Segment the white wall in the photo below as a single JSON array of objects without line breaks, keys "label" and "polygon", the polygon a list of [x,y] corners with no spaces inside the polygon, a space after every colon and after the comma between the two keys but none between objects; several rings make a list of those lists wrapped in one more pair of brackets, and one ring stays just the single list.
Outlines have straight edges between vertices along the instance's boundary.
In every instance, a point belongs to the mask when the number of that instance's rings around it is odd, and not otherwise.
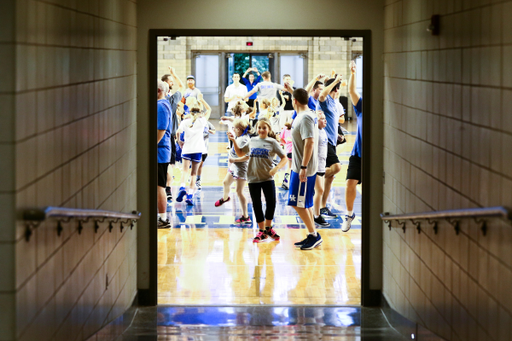
[{"label": "white wall", "polygon": [[371,221],[371,257],[372,261],[371,282],[371,289],[381,289],[382,245],[379,216],[382,206],[382,129],[383,67],[381,58],[383,51],[383,0],[361,1],[331,1],[323,0],[315,1],[293,0],[279,1],[263,0],[258,2],[257,8],[265,9],[263,13],[255,13],[254,2],[249,0],[227,1],[192,0],[187,2],[138,0],[138,80],[137,84],[138,102],[138,139],[140,147],[137,156],[139,175],[138,180],[139,200],[138,204],[146,218],[140,226],[138,246],[139,276],[139,288],[149,288],[149,240],[148,219],[154,216],[149,210],[149,199],[146,190],[149,186],[147,165],[150,161],[147,154],[148,134],[148,100],[149,96],[148,81],[148,33],[149,29],[311,29],[312,31],[320,29],[367,29],[372,30],[373,48],[372,71],[372,101],[373,111],[365,116],[371,126],[371,145],[366,147],[371,149],[372,174]]}]

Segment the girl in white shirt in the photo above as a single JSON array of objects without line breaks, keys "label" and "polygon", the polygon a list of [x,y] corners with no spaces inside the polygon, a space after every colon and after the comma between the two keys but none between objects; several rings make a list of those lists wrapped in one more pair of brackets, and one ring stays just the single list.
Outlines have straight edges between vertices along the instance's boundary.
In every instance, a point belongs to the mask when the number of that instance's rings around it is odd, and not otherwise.
[{"label": "girl in white shirt", "polygon": [[[203,134],[205,128],[208,124],[208,119],[211,113],[211,108],[204,100],[202,94],[198,94],[198,102],[202,103],[206,108],[206,112],[204,115],[199,106],[192,106],[190,109],[190,117],[182,121],[178,129],[178,134],[184,133],[184,140],[182,148],[182,156],[183,164],[182,181],[179,193],[176,199],[177,202],[182,202],[184,197],[186,196],[186,203],[189,205],[193,205],[193,196],[195,192],[196,186],[195,187],[197,171],[202,159],[202,154],[206,152]],[[188,188],[188,194],[185,188],[185,178],[191,164],[191,176]]]}]

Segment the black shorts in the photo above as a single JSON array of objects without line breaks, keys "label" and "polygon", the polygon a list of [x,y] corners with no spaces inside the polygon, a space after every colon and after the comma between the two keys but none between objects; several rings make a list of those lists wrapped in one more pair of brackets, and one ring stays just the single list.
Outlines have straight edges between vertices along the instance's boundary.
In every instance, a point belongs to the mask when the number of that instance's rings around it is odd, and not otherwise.
[{"label": "black shorts", "polygon": [[346,180],[358,180],[358,184],[362,184],[361,175],[361,158],[357,156],[352,155],[349,159],[349,164],[347,169],[347,173]]},{"label": "black shorts", "polygon": [[287,158],[291,160],[292,158],[292,153],[287,153]]},{"label": "black shorts", "polygon": [[322,177],[326,176],[325,175],[325,172],[317,172],[317,176]]},{"label": "black shorts", "polygon": [[169,163],[158,163],[158,174],[157,185],[160,187],[166,187],[167,179],[167,172]]},{"label": "black shorts", "polygon": [[203,163],[206,159],[208,155],[209,154],[202,154],[202,161]]},{"label": "black shorts", "polygon": [[336,146],[330,145],[332,144],[328,143],[327,153],[326,164],[326,168],[327,168],[333,165],[333,164],[340,163],[336,153]]},{"label": "black shorts", "polygon": [[173,134],[171,134],[170,145],[171,143],[171,154],[170,163],[171,165],[175,165],[176,161],[176,147],[175,138]]}]

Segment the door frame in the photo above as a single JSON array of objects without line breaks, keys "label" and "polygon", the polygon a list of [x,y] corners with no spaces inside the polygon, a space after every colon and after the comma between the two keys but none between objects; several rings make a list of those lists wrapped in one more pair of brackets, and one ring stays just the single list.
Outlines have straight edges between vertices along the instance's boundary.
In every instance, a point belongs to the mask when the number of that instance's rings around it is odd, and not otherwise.
[{"label": "door frame", "polygon": [[[372,30],[270,30],[256,29],[250,30],[240,29],[151,29],[148,31],[149,39],[148,84],[150,102],[148,104],[149,118],[148,133],[149,141],[157,141],[157,90],[154,84],[158,76],[157,67],[158,63],[157,56],[157,37],[164,36],[174,38],[180,36],[259,36],[322,37],[363,37],[363,52],[367,61],[363,65],[363,87],[365,96],[364,109],[366,117],[372,117],[372,98],[371,87],[372,65]],[[361,306],[375,306],[380,304],[381,290],[371,290],[370,284],[370,196],[372,187],[370,149],[365,147],[362,152],[362,179],[365,184],[362,189],[362,205],[361,228],[362,233],[361,276]],[[149,248],[150,252],[149,283],[149,289],[139,290],[139,305],[157,305],[158,298],[158,267],[157,262],[158,246],[157,219],[149,219]],[[151,161],[149,165],[149,213],[157,212],[157,150],[153,143],[149,143],[147,149]],[[366,118],[363,122],[363,145],[370,146],[371,137],[370,130],[370,121]],[[372,258],[381,260],[383,256],[377,257]]]}]

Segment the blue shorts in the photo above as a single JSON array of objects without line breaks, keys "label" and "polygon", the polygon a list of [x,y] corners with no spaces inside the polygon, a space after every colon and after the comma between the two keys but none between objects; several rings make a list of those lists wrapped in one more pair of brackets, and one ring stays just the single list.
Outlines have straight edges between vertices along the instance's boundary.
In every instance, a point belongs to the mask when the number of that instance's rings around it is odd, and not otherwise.
[{"label": "blue shorts", "polygon": [[197,163],[201,162],[202,158],[202,153],[194,153],[192,154],[183,154],[182,157],[183,159],[192,161],[193,162],[197,162]]},{"label": "blue shorts", "polygon": [[306,178],[308,180],[304,183],[300,183],[299,174],[291,171],[289,183],[289,198],[288,205],[297,207],[302,208],[309,208],[313,206],[313,199],[315,191],[314,191],[316,179],[316,174]]}]

